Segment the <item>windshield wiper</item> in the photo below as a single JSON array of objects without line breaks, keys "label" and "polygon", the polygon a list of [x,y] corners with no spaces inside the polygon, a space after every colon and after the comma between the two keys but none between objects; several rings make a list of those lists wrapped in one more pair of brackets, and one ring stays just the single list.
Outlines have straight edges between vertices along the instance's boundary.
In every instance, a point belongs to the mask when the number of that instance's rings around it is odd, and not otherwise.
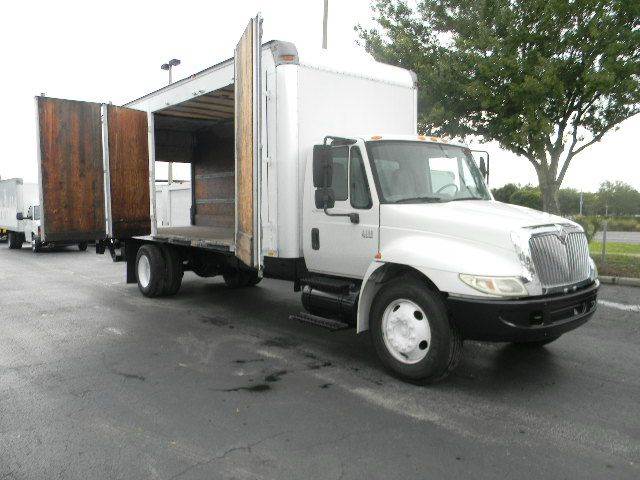
[{"label": "windshield wiper", "polygon": [[462,198],[457,198],[450,200],[453,201],[472,200],[487,200],[483,197],[464,197]]},{"label": "windshield wiper", "polygon": [[405,203],[416,203],[420,202],[425,203],[432,203],[441,202],[442,200],[441,198],[437,197],[424,196],[420,196],[418,197],[414,197],[402,199],[398,200],[392,203],[398,204]]}]

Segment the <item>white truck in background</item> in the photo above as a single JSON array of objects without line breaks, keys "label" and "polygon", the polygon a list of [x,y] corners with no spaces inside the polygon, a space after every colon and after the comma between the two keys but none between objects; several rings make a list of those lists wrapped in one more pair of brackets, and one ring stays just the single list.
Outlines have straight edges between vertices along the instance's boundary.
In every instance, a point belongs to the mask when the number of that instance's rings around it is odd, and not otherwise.
[{"label": "white truck in background", "polygon": [[[0,181],[0,232],[5,232],[9,249],[21,249],[24,243],[29,242],[34,253],[38,253],[42,248],[56,246],[67,246],[73,243],[43,243],[41,239],[39,196],[37,183],[26,183],[20,178],[13,178]],[[87,250],[87,242],[79,242],[77,247],[82,251]]]},{"label": "white truck in background", "polygon": [[[582,227],[561,217],[494,201],[486,183],[489,162],[476,163],[468,146],[417,134],[417,86],[413,72],[371,61],[303,51],[288,42],[261,43],[261,18],[251,20],[236,49],[234,57],[122,106],[37,97],[43,240],[53,241],[74,235],[97,242],[97,253],[110,252],[114,260],[126,262],[127,283],[136,283],[146,297],[176,295],[186,270],[203,277],[221,276],[230,288],[251,287],[267,276],[291,281],[308,313],[292,316],[301,321],[333,329],[354,328],[357,333],[368,331],[382,363],[399,377],[412,382],[431,382],[444,377],[457,365],[465,339],[542,345],[585,323],[595,312],[599,282]],[[160,224],[154,170],[156,160],[191,164],[191,197],[188,225],[179,227]]]},{"label": "white truck in background", "polygon": [[24,183],[20,177],[10,179],[0,180],[0,228],[6,232],[9,249],[19,249],[27,240],[31,241],[32,237],[37,236],[39,224],[38,191],[38,185],[33,183]]},{"label": "white truck in background", "polygon": [[163,227],[182,227],[190,225],[190,211],[192,199],[191,183],[187,181],[174,181],[171,183],[156,183],[155,197],[156,201],[156,217],[158,226]]}]

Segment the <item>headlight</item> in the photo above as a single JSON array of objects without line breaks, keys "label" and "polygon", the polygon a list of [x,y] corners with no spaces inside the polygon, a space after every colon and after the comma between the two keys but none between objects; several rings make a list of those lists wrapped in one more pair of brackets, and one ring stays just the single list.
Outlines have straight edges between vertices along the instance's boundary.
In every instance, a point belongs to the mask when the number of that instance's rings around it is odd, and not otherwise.
[{"label": "headlight", "polygon": [[590,270],[590,278],[595,281],[598,277],[598,272],[597,267],[593,259],[590,256],[589,260]]},{"label": "headlight", "polygon": [[528,292],[519,277],[496,277],[480,276],[464,274],[460,274],[459,277],[464,283],[478,291],[492,295],[510,297],[527,296]]}]

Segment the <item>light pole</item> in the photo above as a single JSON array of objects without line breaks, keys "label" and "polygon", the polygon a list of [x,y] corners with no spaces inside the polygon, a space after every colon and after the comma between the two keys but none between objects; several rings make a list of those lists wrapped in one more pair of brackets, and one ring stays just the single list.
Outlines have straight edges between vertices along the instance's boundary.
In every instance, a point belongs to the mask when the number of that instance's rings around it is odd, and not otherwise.
[{"label": "light pole", "polygon": [[161,69],[163,70],[167,70],[169,74],[169,84],[173,83],[172,82],[172,67],[180,65],[180,60],[178,59],[171,59],[169,62],[161,65]]},{"label": "light pole", "polygon": [[323,25],[323,36],[322,47],[323,49],[327,49],[327,36],[328,14],[328,0],[324,0],[324,4]]},{"label": "light pole", "polygon": [[[170,85],[172,82],[172,68],[180,64],[180,60],[174,58],[165,63],[161,65],[161,70],[168,70],[169,80],[168,84]],[[169,162],[167,175],[168,185],[172,184],[173,180],[172,167],[172,162]]]}]

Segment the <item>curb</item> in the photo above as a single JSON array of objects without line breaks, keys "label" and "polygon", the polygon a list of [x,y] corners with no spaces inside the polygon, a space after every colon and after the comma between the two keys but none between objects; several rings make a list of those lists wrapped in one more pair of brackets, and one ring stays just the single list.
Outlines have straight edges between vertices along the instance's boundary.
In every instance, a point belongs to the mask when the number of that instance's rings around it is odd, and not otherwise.
[{"label": "curb", "polygon": [[628,286],[640,287],[640,278],[615,277],[609,276],[598,276],[600,282],[604,284],[610,284]]}]

